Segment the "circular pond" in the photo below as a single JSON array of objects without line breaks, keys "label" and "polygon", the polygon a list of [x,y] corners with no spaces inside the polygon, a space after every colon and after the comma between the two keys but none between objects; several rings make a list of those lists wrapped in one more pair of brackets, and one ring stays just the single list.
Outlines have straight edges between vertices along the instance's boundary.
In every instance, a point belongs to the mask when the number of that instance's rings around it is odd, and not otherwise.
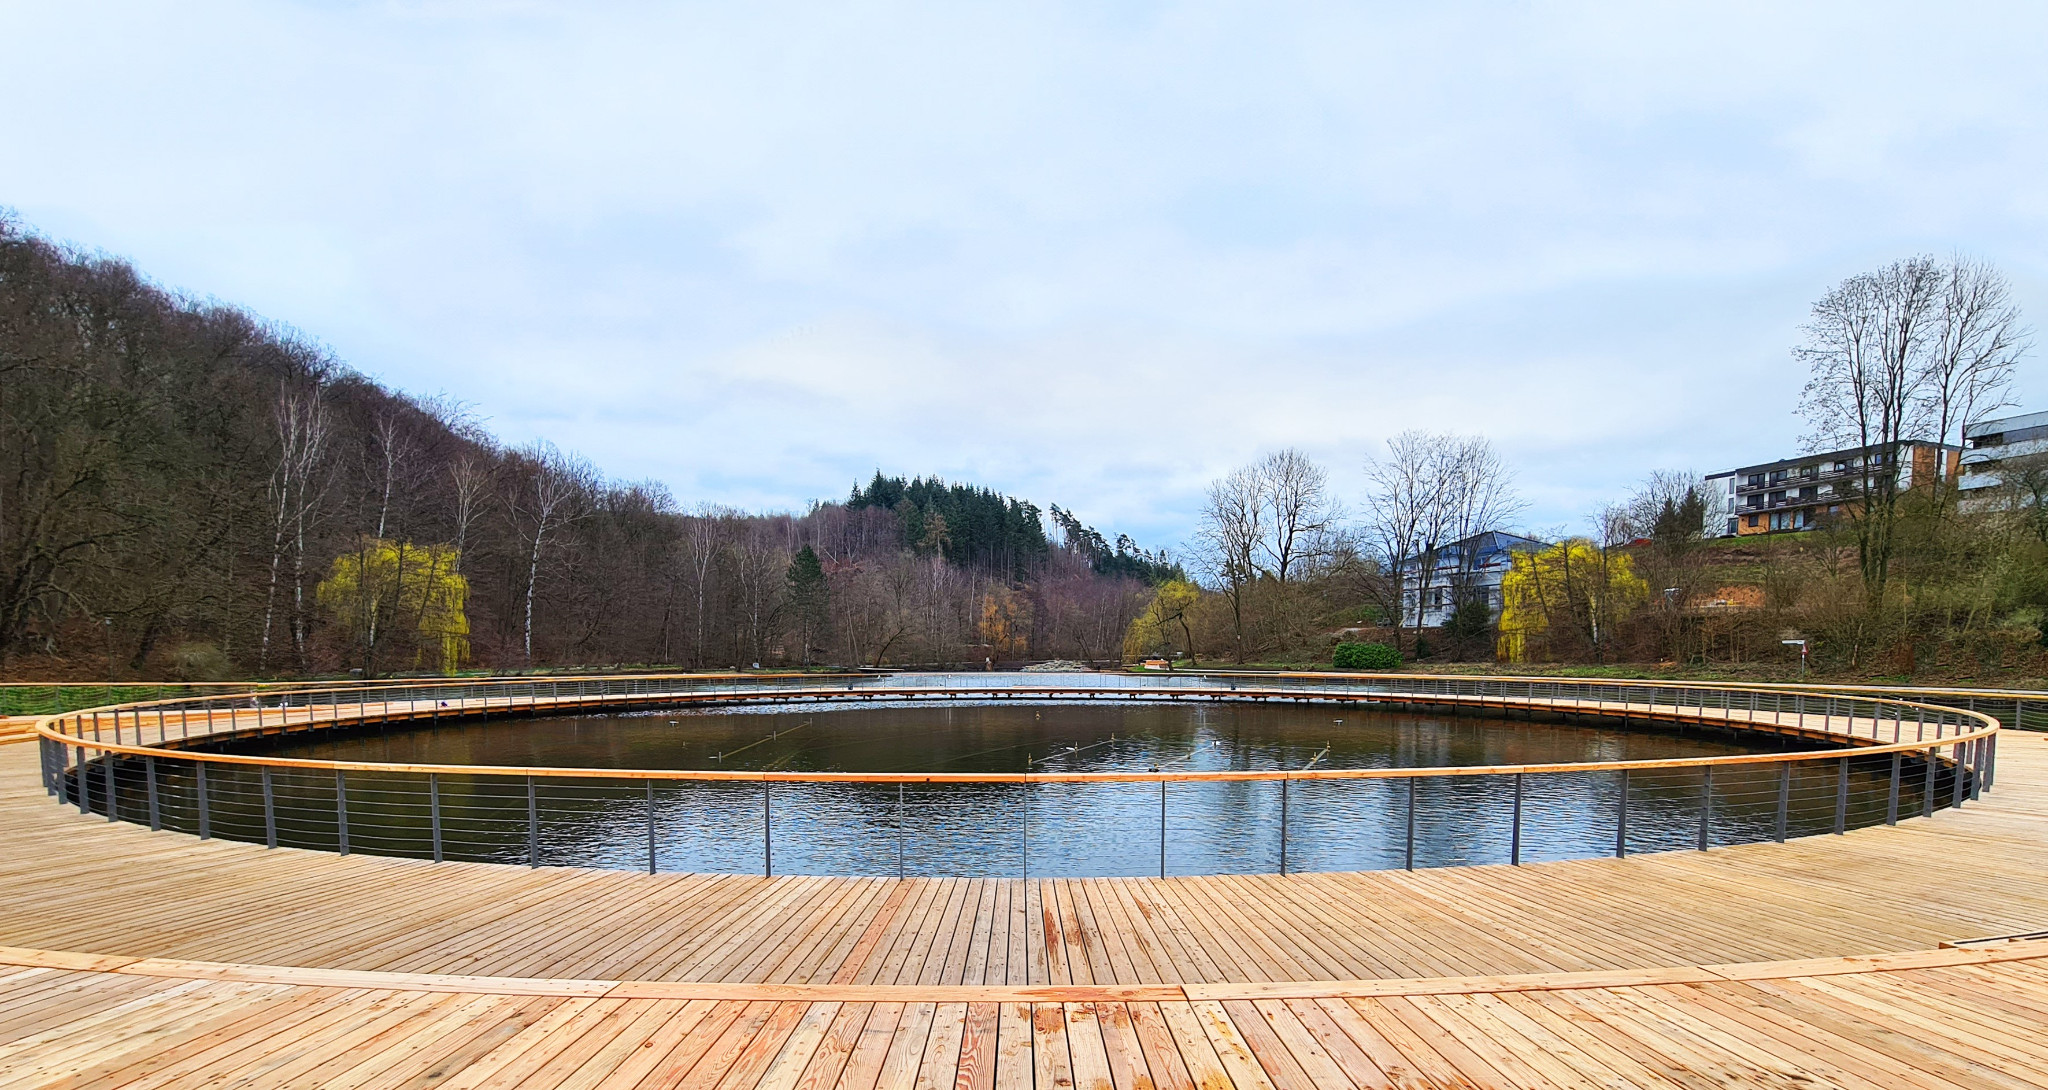
[{"label": "circular pond", "polygon": [[[596,780],[352,771],[339,799],[333,774],[274,770],[268,803],[279,844],[334,849],[345,831],[351,850],[419,855],[430,841],[448,858],[680,871],[869,875],[1080,876],[1347,870],[1557,859],[1697,846],[1769,839],[1801,834],[1884,820],[1893,760],[1878,758],[1718,767],[1709,782],[1698,768],[1379,779],[1144,783],[904,784]],[[1769,752],[1782,744],[1770,736],[1605,727],[1326,705],[998,702],[679,710],[476,722],[239,742],[236,753],[398,763],[638,769],[948,773],[1279,770],[1309,768],[1404,768],[1649,760]],[[212,834],[265,841],[264,785],[257,770],[215,765],[207,792]],[[1919,812],[1918,777],[1905,776],[1901,809]]]}]

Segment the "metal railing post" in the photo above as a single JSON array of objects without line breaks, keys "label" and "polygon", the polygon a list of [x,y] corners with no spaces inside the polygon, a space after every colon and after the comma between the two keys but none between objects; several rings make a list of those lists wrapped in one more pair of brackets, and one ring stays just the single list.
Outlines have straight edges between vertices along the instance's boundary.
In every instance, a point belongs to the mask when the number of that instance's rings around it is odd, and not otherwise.
[{"label": "metal railing post", "polygon": [[648,856],[648,871],[650,875],[657,873],[655,799],[651,780],[645,782],[646,825]]},{"label": "metal railing post", "polygon": [[1518,866],[1521,860],[1522,820],[1524,793],[1524,775],[1518,771],[1513,778],[1513,808],[1512,813],[1510,863]]},{"label": "metal railing post", "polygon": [[149,823],[152,831],[160,831],[162,827],[155,759],[153,756],[145,756],[144,761]]},{"label": "metal railing post", "polygon": [[1775,832],[1775,840],[1781,844],[1786,840],[1789,817],[1789,801],[1791,782],[1791,762],[1780,762],[1780,780]]},{"label": "metal railing post", "polygon": [[[1158,874],[1163,879],[1166,875],[1168,799],[1167,781],[1160,780],[1160,825]],[[1283,780],[1282,793],[1281,843],[1280,874],[1286,874],[1286,807],[1287,803],[1286,790],[1286,781]]]},{"label": "metal railing post", "polygon": [[1712,765],[1702,765],[1702,801],[1697,839],[1697,849],[1706,852],[1710,847],[1713,800]]},{"label": "metal railing post", "polygon": [[528,861],[531,868],[539,867],[539,839],[538,835],[539,823],[536,781],[532,775],[527,775],[525,779],[526,783],[528,822]]},{"label": "metal railing post", "polygon": [[1616,858],[1623,858],[1626,854],[1627,823],[1629,795],[1629,769],[1623,768],[1618,773],[1619,785],[1617,819],[1614,854]]},{"label": "metal railing post", "polygon": [[1983,770],[1986,764],[1991,737],[1979,738],[1974,745],[1974,752],[1972,756],[1970,798],[1974,802],[1980,799],[1984,781]]},{"label": "metal railing post", "polygon": [[1850,761],[1849,757],[1842,757],[1839,761],[1834,830],[1836,835],[1843,835],[1846,831],[1847,809],[1848,804]]},{"label": "metal railing post", "polygon": [[[1288,862],[1287,853],[1289,789],[1289,781],[1283,777],[1281,781],[1280,844],[1280,874],[1284,876],[1288,873]],[[1164,781],[1162,781],[1162,828],[1161,851],[1163,878],[1165,845],[1164,832]]]},{"label": "metal railing post", "polygon": [[1417,793],[1415,775],[1409,775],[1407,780],[1406,832],[1404,869],[1412,871],[1414,867]]},{"label": "metal railing post", "polygon": [[105,789],[107,805],[107,821],[111,823],[117,820],[117,796],[116,771],[117,755],[108,752],[105,756]]},{"label": "metal railing post", "polygon": [[1903,753],[1893,752],[1891,763],[1891,771],[1888,794],[1886,824],[1890,826],[1896,826],[1898,818],[1903,759]]},{"label": "metal railing post", "polygon": [[77,763],[75,768],[76,790],[76,801],[81,815],[90,814],[89,794],[88,761],[86,748],[79,745]]},{"label": "metal railing post", "polygon": [[905,822],[907,814],[906,801],[907,785],[899,781],[898,786],[899,790],[895,817],[897,853],[897,876],[900,881],[906,877]]},{"label": "metal railing post", "polygon": [[205,840],[211,838],[211,827],[209,795],[207,784],[207,762],[195,762],[196,776],[196,786],[199,832],[200,839]]},{"label": "metal railing post", "polygon": [[1923,789],[1922,817],[1931,817],[1935,809],[1936,779],[1938,763],[1936,747],[1930,747],[1922,752],[1926,765]]},{"label": "metal railing post", "polygon": [[773,877],[772,844],[772,817],[771,782],[764,778],[762,785],[764,855],[764,877]]},{"label": "metal railing post", "polygon": [[274,798],[272,769],[266,765],[261,769],[261,782],[266,834],[266,847],[273,849],[277,847],[278,840]]},{"label": "metal railing post", "polygon": [[1965,767],[1967,743],[1958,742],[1953,747],[1952,761],[1954,768],[1954,784],[1950,808],[1960,808],[1966,797]]},{"label": "metal railing post", "polygon": [[335,776],[337,829],[339,854],[345,856],[350,854],[349,827],[347,804],[345,770],[335,769]]},{"label": "metal railing post", "polygon": [[440,793],[437,773],[428,773],[428,788],[430,807],[431,856],[433,861],[438,863],[443,861],[443,832]]}]

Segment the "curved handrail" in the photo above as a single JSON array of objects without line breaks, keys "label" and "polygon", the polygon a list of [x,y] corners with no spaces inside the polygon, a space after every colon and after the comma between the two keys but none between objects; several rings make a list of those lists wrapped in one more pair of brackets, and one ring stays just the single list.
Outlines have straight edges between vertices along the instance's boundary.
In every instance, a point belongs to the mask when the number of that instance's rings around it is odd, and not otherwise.
[{"label": "curved handrail", "polygon": [[[1197,782],[1393,779],[1740,766],[1908,752],[1972,743],[1993,737],[2002,727],[1994,717],[1978,712],[1916,701],[1890,700],[1892,706],[1977,722],[1976,729],[1913,740],[1780,753],[1537,764],[1271,770],[966,773],[905,773],[425,764],[274,757],[206,752],[160,745],[112,743],[61,732],[53,724],[94,712],[170,708],[189,699],[132,703],[45,717],[35,722],[36,733],[54,742],[99,752],[135,756],[173,756],[184,761],[311,770],[554,778],[720,782],[961,784]],[[1855,738],[1854,731],[1840,732],[1781,721],[1774,710],[1771,721],[1685,713],[1682,706],[1573,701],[1527,696],[1364,690],[1206,688],[1184,685],[1156,689],[1005,685],[965,688],[916,686],[849,688],[722,690],[699,693],[607,694],[601,700],[673,706],[693,702],[733,703],[811,698],[1021,695],[1043,697],[1082,693],[1191,697],[1222,700],[1305,699],[1384,703],[1431,703],[1597,716],[1611,715],[1761,731]],[[426,721],[447,710],[451,717],[562,710],[570,706],[532,697],[524,704],[491,705],[476,708],[391,711],[391,701],[378,701],[378,712],[285,724],[305,729],[360,723]],[[1598,688],[1642,687],[1644,682],[1627,679],[1587,679],[1430,677],[1437,682],[1557,684]],[[745,675],[609,675],[599,678],[491,679],[504,685],[593,680],[728,679]],[[1318,678],[1377,682],[1418,680],[1418,674],[1317,674]],[[421,688],[422,684],[364,687],[365,692]],[[338,696],[349,690],[321,689],[304,692]],[[1661,682],[1661,688],[1710,688]],[[1146,679],[1146,675],[1102,675],[1106,677]]]},{"label": "curved handrail", "polygon": [[[1197,676],[961,674],[780,679],[659,675],[573,679],[507,679],[485,684],[418,683],[275,694],[275,708],[258,697],[172,699],[42,717],[36,723],[46,791],[91,813],[97,800],[109,822],[123,817],[121,778],[128,777],[127,819],[162,829],[171,789],[201,838],[209,836],[209,767],[244,785],[220,813],[246,839],[259,784],[263,843],[276,848],[288,816],[293,836],[349,853],[352,829],[409,853],[444,859],[443,776],[524,783],[524,807],[511,797],[479,805],[459,792],[458,818],[485,823],[462,836],[484,836],[483,858],[506,862],[489,838],[524,834],[526,864],[541,866],[543,815],[537,783],[575,781],[570,790],[631,791],[645,824],[645,866],[658,870],[657,788],[667,793],[724,784],[759,783],[761,871],[775,873],[771,785],[898,785],[893,813],[899,877],[906,868],[902,789],[910,785],[1023,787],[1018,864],[1029,870],[1030,787],[1057,784],[1158,784],[1158,873],[1168,872],[1167,788],[1170,783],[1278,783],[1279,873],[1289,872],[1288,787],[1294,783],[1406,781],[1403,865],[1416,866],[1420,783],[1433,780],[1513,781],[1508,862],[1521,861],[1525,774],[1615,774],[1613,851],[1626,855],[1631,773],[1694,770],[1700,779],[1697,845],[1709,847],[1717,768],[1777,766],[1775,838],[1788,836],[1794,770],[1834,764],[1834,832],[1849,827],[1853,759],[1890,755],[1884,821],[1895,824],[1908,795],[1921,815],[1977,797],[1992,780],[2000,723],[1984,713],[1935,704],[1698,686],[1648,685],[1626,680],[1484,679],[1375,675],[1264,685]],[[1832,744],[1823,749],[1715,756],[1486,765],[1196,771],[859,772],[472,765],[277,757],[193,750],[189,742],[335,727],[699,703],[1002,698],[1091,700],[1104,696],[1126,700],[1363,702],[1667,722],[1790,735]],[[369,805],[414,806],[412,821],[351,823],[349,774],[379,773]],[[307,809],[306,774],[325,773],[333,784]],[[277,772],[292,773],[292,797],[279,806]],[[1917,754],[1913,785],[1901,780],[1906,754]],[[614,860],[618,843],[607,843],[595,857]]]}]

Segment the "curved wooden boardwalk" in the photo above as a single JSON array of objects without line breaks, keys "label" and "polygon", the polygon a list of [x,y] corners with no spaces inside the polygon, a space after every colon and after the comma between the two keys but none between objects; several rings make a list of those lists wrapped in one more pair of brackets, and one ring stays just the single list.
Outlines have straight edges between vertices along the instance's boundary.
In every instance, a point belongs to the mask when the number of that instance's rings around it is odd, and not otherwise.
[{"label": "curved wooden boardwalk", "polygon": [[350,857],[194,839],[78,815],[41,794],[32,746],[0,746],[0,943],[0,1041],[0,1086],[1115,1086],[2048,1086],[2048,947],[2038,943],[1847,962],[1959,940],[2048,929],[2048,736],[2006,735],[1995,790],[1959,811],[1836,837],[1609,860],[1429,871],[1151,880],[870,880],[626,874]]}]

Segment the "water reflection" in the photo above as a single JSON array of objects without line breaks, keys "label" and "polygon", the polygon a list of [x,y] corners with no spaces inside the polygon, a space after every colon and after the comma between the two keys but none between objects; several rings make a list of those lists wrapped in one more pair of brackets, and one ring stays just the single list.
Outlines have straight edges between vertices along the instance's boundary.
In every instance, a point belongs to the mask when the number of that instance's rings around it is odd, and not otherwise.
[{"label": "water reflection", "polygon": [[[279,844],[335,849],[346,821],[351,851],[431,856],[436,832],[443,858],[678,871],[1006,876],[1150,875],[1164,873],[1260,873],[1290,871],[1425,867],[1507,861],[1515,843],[1516,777],[1430,777],[1394,780],[1142,784],[908,785],[693,783],[535,778],[412,774],[350,773],[343,807],[331,774],[273,772],[268,824],[259,773],[214,766],[204,806],[212,835],[263,842],[273,822]],[[1769,739],[1294,705],[995,703],[816,706],[795,710],[702,710],[450,724],[400,731],[243,743],[240,752],[405,763],[639,768],[974,772],[1416,767],[1649,759],[1766,751]],[[1704,816],[1716,845],[1772,838],[1778,828],[1780,765],[1717,770],[1709,801],[1698,770],[1635,771],[1626,784],[1616,772],[1531,774],[1519,780],[1520,858],[1530,861],[1612,854],[1619,834],[1630,852],[1693,847]],[[1832,830],[1843,777],[1835,760],[1794,765],[1785,807],[1788,835]],[[1884,821],[1892,772],[1890,756],[1854,759],[1847,774],[1849,826]],[[157,761],[158,819],[168,826],[196,832],[200,810],[193,766]],[[124,761],[116,778],[125,817],[148,805],[145,769]],[[1901,765],[1901,814],[1919,813],[1924,765],[1910,758]]]}]

